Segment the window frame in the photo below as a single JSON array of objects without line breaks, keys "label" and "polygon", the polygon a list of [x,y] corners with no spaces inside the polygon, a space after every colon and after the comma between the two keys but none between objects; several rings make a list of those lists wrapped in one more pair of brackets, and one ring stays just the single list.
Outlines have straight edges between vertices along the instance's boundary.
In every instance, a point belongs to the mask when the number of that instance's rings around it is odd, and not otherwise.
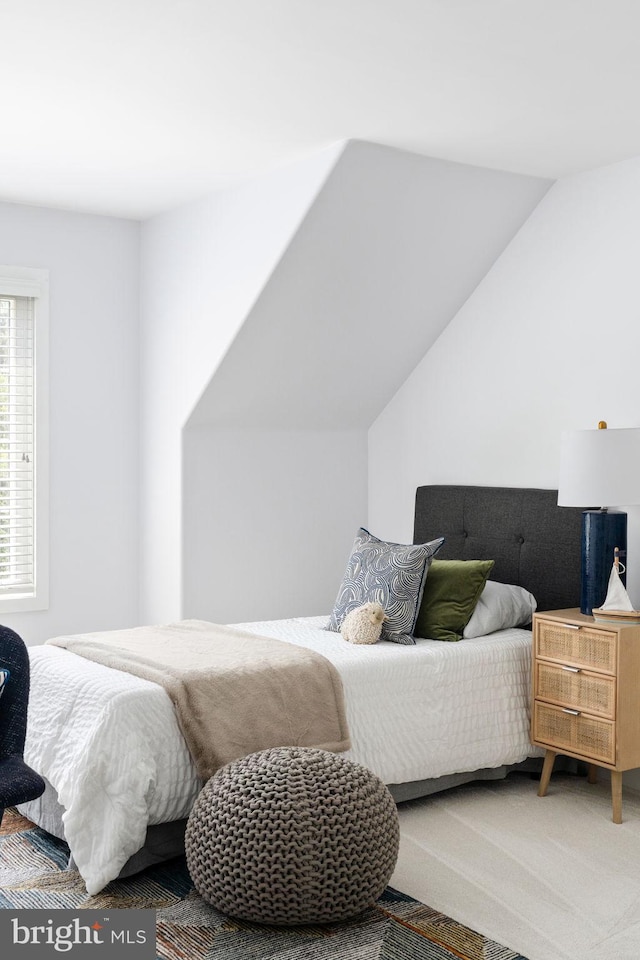
[{"label": "window frame", "polygon": [[49,394],[49,271],[45,269],[0,265],[0,294],[35,298],[33,329],[34,349],[33,397],[34,502],[33,535],[34,570],[34,592],[27,595],[0,596],[0,614],[44,610],[49,607],[49,427],[48,416]]}]

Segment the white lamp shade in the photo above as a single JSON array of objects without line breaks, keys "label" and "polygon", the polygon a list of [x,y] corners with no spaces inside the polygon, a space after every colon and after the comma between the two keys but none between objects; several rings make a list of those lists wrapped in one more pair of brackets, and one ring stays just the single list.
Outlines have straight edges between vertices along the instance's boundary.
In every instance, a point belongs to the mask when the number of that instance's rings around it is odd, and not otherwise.
[{"label": "white lamp shade", "polygon": [[562,434],[558,504],[562,506],[602,507],[631,505],[640,503],[640,428],[604,429],[569,431]]}]

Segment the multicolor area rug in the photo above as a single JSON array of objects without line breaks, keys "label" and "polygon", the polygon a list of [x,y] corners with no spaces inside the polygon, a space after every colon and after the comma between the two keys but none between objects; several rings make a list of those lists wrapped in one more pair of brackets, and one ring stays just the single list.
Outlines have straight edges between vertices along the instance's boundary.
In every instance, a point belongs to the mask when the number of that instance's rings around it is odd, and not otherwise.
[{"label": "multicolor area rug", "polygon": [[160,960],[348,960],[526,960],[521,955],[490,940],[409,897],[388,888],[378,902],[352,921],[322,926],[294,928],[267,927],[238,921],[220,914],[203,901],[193,887],[183,858],[150,869],[132,878],[111,882],[98,896],[89,897],[78,872],[65,870],[68,847],[13,811],[6,811],[0,830],[0,908],[98,908],[152,908],[157,910],[157,955]]}]

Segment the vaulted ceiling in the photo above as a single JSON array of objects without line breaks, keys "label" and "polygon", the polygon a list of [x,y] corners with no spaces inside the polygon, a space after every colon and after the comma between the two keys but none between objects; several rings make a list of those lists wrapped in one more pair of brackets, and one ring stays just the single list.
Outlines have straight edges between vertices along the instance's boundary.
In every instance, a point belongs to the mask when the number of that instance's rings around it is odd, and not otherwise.
[{"label": "vaulted ceiling", "polygon": [[442,159],[551,178],[640,154],[638,114],[640,5],[634,0],[379,0],[32,0],[0,4],[2,44],[0,200],[46,205],[141,219],[346,139],[368,140]]},{"label": "vaulted ceiling", "polygon": [[[549,188],[551,181],[426,158],[415,154],[353,140],[337,156],[325,182],[262,289],[255,292],[254,303],[197,404],[190,421],[226,427],[332,429],[367,429],[379,414],[476,287]],[[451,391],[458,389],[457,370],[450,370]],[[447,399],[434,397],[434,405]]]}]

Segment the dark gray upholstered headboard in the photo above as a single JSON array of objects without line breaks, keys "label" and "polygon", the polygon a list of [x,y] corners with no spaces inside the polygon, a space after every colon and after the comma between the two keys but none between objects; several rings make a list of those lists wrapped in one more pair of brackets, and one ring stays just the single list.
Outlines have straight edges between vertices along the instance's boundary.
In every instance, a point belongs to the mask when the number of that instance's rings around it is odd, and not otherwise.
[{"label": "dark gray upholstered headboard", "polygon": [[491,579],[521,585],[534,594],[540,611],[580,606],[580,545],[582,508],[557,506],[557,490],[434,485],[418,487],[416,495],[414,543],[422,543],[444,535],[445,543],[438,553],[438,559],[495,559]]}]

